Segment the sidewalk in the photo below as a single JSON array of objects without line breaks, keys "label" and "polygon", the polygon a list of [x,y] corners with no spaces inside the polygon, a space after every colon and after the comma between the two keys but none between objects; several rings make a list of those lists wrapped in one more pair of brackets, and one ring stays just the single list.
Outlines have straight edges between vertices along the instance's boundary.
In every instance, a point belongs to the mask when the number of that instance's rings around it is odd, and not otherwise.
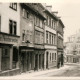
[{"label": "sidewalk", "polygon": [[[40,78],[43,78],[43,76],[42,75],[45,74],[47,78],[48,77],[46,74],[48,73],[52,73],[53,75],[58,73],[71,67],[67,65],[64,65],[63,67],[61,67],[59,69],[56,68],[56,69],[43,70],[43,71],[35,71],[35,72],[28,73],[26,72],[26,73],[23,73],[15,76],[7,76],[8,77],[4,76],[4,77],[0,77],[0,79],[14,80],[13,79],[31,79],[32,78],[33,79],[34,78],[35,79],[35,78],[39,78],[40,77]],[[41,76],[41,77],[40,76]]]},{"label": "sidewalk", "polygon": [[67,69],[71,66],[64,65],[64,66],[58,69],[57,68],[55,69],[46,70],[33,72],[31,73],[22,73],[21,75],[11,76],[13,78],[19,77],[20,78],[25,77],[23,78],[28,77],[38,77],[40,75],[46,74],[50,72],[50,73],[53,72],[53,73],[58,72],[65,69]]}]

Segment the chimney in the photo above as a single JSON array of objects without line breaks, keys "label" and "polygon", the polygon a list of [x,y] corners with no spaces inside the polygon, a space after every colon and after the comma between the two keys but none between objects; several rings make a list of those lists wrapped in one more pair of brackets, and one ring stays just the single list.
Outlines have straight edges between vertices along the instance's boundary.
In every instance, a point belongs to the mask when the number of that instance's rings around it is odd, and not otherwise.
[{"label": "chimney", "polygon": [[51,12],[52,12],[52,6],[46,6],[47,10]]}]

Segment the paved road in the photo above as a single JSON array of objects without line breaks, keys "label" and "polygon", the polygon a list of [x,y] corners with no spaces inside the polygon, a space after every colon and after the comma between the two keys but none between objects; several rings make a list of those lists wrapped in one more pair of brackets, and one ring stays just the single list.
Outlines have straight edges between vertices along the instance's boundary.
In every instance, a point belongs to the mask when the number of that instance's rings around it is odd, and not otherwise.
[{"label": "paved road", "polygon": [[[58,78],[61,77],[80,77],[80,64],[67,64],[62,67],[58,69],[52,69],[48,70],[38,71],[30,73],[25,73],[14,76],[9,76],[4,78],[7,79],[26,79],[27,77],[27,79],[32,77],[36,78],[41,77],[46,77],[44,78],[49,77],[55,77],[53,78],[58,77]],[[1,80],[1,76],[0,78]],[[3,78],[2,77],[2,79],[3,79]]]},{"label": "paved road", "polygon": [[40,76],[43,77],[80,77],[80,64],[66,64],[71,67],[65,69],[65,67],[63,70],[59,70],[55,72],[50,72],[42,75],[38,75],[39,78]]}]

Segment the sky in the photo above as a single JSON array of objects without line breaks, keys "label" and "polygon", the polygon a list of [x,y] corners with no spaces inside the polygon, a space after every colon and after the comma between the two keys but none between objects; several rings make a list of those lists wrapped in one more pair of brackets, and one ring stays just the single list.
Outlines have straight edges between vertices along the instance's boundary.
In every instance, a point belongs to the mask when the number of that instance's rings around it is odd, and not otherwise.
[{"label": "sky", "polygon": [[58,16],[60,16],[62,21],[65,26],[64,31],[64,42],[66,42],[68,37],[71,35],[72,35],[78,32],[80,28],[80,0],[53,0],[49,1],[49,2],[50,3],[46,2],[48,5],[52,5],[52,11],[58,11]]}]

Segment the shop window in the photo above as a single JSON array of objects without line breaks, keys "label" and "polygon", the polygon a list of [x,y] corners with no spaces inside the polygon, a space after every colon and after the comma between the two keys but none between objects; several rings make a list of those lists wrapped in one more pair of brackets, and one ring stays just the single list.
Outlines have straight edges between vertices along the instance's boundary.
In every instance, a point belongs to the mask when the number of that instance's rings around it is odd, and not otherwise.
[{"label": "shop window", "polygon": [[10,66],[10,52],[8,48],[2,48],[2,53],[1,66],[1,70],[3,71],[11,69],[10,68],[9,64]]},{"label": "shop window", "polygon": [[17,23],[15,21],[9,20],[9,33],[15,35],[16,35],[17,27]]},{"label": "shop window", "polygon": [[10,8],[15,9],[13,10],[17,10],[17,3],[10,3]]}]

